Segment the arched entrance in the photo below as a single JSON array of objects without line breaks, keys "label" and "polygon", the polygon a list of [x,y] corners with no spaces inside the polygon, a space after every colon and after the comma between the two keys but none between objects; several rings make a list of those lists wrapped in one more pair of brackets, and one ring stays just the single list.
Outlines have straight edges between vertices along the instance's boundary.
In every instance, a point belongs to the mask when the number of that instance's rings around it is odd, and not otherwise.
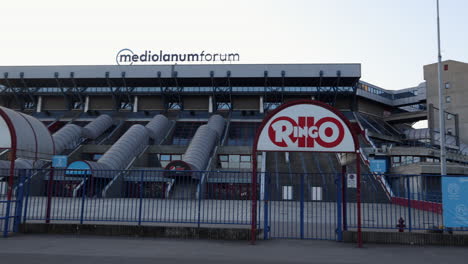
[{"label": "arched entrance", "polygon": [[[258,152],[317,152],[340,153],[356,153],[357,191],[357,203],[358,243],[361,247],[361,214],[360,193],[361,189],[360,182],[360,162],[358,132],[351,124],[343,114],[336,109],[319,101],[307,100],[298,100],[283,105],[271,112],[263,121],[256,133],[252,151],[252,183],[251,242],[254,243],[257,235],[258,185],[257,158]],[[336,198],[336,228],[337,232],[340,236],[342,231],[341,197]],[[300,219],[289,219],[288,224],[301,226],[301,233],[304,225],[304,206],[300,205]],[[339,186],[343,186],[343,177],[338,177],[337,194],[341,192]],[[268,222],[268,213],[264,211],[264,222]],[[265,187],[263,180],[260,185],[262,193]],[[261,197],[268,205],[268,197]],[[264,232],[268,232],[270,226],[266,225]],[[304,184],[303,176],[300,180],[300,184]]]}]

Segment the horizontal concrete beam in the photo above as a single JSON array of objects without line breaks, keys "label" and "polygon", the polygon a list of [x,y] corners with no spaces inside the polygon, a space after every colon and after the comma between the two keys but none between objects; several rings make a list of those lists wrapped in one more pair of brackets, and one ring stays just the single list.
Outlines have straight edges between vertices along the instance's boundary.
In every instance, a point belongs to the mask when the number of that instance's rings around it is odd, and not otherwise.
[{"label": "horizontal concrete beam", "polygon": [[[406,232],[402,233],[396,232],[396,227],[394,232],[362,232],[362,237],[363,243],[388,244],[420,245],[429,245],[452,246],[468,246],[468,235],[460,235],[452,234],[454,235],[439,233],[424,233]],[[357,232],[353,231],[344,231],[343,234],[343,241],[349,243],[357,243]]]},{"label": "horizontal concrete beam", "polygon": [[[152,226],[146,225],[126,225],[82,224],[54,224],[32,223],[20,224],[20,232],[29,234],[33,233],[40,234],[62,234],[85,235],[111,236],[154,237],[176,238],[187,239],[205,239],[228,240],[249,240],[251,231],[249,226],[241,227],[198,227],[178,225],[166,225],[168,226],[156,225]],[[263,231],[259,230],[256,234],[259,234]]]},{"label": "horizontal concrete beam", "polygon": [[415,112],[410,112],[394,114],[388,117],[384,117],[384,121],[391,123],[403,123],[414,122],[427,119],[427,111],[417,111]]}]

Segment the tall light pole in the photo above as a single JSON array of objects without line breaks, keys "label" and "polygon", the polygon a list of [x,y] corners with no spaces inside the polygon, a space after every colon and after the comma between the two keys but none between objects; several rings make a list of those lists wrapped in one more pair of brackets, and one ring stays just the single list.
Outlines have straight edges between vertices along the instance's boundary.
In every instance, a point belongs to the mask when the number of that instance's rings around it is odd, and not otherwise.
[{"label": "tall light pole", "polygon": [[439,0],[437,0],[437,26],[438,48],[438,79],[439,111],[439,135],[440,151],[440,155],[441,175],[447,175],[446,166],[446,148],[445,127],[445,118],[444,97],[444,93],[442,79],[442,60],[440,38],[440,29],[439,6]]}]

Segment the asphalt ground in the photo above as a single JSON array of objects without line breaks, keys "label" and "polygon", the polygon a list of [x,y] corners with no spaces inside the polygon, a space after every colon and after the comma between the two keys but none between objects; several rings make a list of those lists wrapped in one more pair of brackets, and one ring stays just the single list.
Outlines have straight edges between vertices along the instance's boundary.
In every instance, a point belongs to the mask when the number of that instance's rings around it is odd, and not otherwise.
[{"label": "asphalt ground", "polygon": [[277,240],[259,241],[255,246],[243,241],[185,240],[178,239],[119,237],[112,237],[49,235],[16,235],[8,238],[0,238],[0,263],[23,263],[72,264],[76,263],[85,264],[97,263],[101,264],[112,263],[201,263],[205,264],[218,263],[311,263],[376,263],[380,264],[389,263],[395,264],[410,263],[415,264],[422,263],[426,264],[435,263],[465,263],[468,258],[468,249],[463,247],[409,246],[368,244],[361,248],[357,248],[355,244],[349,244],[330,241],[306,240]]}]

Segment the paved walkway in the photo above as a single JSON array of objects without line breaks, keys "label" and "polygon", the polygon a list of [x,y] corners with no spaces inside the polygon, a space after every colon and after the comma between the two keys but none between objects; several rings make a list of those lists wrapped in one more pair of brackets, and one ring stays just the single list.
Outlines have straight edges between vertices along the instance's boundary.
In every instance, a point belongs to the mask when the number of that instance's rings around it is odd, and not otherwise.
[{"label": "paved walkway", "polygon": [[421,247],[386,245],[367,245],[362,249],[356,248],[354,244],[346,244],[329,241],[273,240],[267,241],[259,241],[258,245],[252,246],[245,242],[162,239],[153,239],[109,237],[33,235],[17,235],[6,239],[0,239],[0,263],[26,263],[30,264],[39,263],[55,264],[94,263],[102,264],[111,263],[201,263],[205,264],[232,263],[283,263],[377,263],[382,264],[386,263],[399,264],[408,263],[415,264],[422,263],[426,264],[437,263],[465,263],[468,258],[468,248],[432,247]]}]

